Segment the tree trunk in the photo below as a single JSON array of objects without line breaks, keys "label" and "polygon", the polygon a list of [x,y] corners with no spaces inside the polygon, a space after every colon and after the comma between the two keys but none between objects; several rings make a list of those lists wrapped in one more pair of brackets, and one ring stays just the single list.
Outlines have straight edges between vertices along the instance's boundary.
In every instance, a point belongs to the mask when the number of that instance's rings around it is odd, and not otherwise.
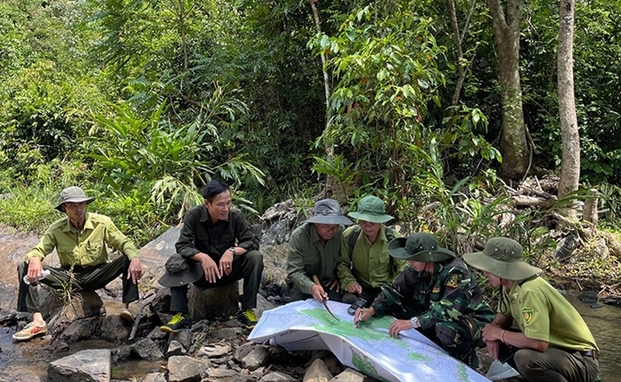
[{"label": "tree trunk", "polygon": [[522,98],[519,67],[520,25],[523,9],[523,0],[507,0],[506,13],[503,8],[500,0],[486,0],[492,17],[494,33],[498,50],[499,66],[499,76],[501,92],[502,114],[501,152],[503,156],[503,160],[500,170],[500,175],[507,179],[519,179],[528,171],[530,156],[522,107]]},{"label": "tree trunk", "polygon": [[561,173],[558,190],[559,198],[566,196],[570,192],[578,189],[578,185],[580,173],[580,145],[578,127],[575,106],[573,70],[573,45],[574,23],[574,12],[575,0],[560,0],[560,18],[559,41],[557,64],[558,78],[558,91],[560,123],[562,142],[562,150]]},{"label": "tree trunk", "polygon": [[[328,129],[328,125],[331,118],[329,101],[330,93],[330,88],[329,75],[326,69],[326,59],[325,54],[321,53],[322,68],[324,84],[325,99],[326,113],[326,124],[324,132]],[[318,10],[315,4],[316,0],[308,0],[312,11],[313,18],[317,32],[317,33],[321,34],[321,26],[318,13]],[[328,141],[327,134],[324,134],[325,138],[325,145],[324,149],[329,160],[334,156],[334,145],[331,141]]]}]

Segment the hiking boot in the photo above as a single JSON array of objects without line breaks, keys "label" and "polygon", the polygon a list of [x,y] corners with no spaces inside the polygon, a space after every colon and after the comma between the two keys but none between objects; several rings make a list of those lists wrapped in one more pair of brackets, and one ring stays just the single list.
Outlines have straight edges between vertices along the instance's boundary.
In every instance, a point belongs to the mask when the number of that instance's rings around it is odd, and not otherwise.
[{"label": "hiking boot", "polygon": [[47,331],[47,325],[41,326],[36,326],[34,322],[30,322],[32,323],[27,324],[23,329],[15,333],[12,338],[17,341],[28,341],[36,336],[45,334]]},{"label": "hiking boot", "polygon": [[190,318],[186,314],[180,313],[175,314],[171,319],[166,325],[160,326],[160,330],[167,333],[177,333],[183,329],[190,329],[192,325]]},{"label": "hiking boot", "polygon": [[240,324],[248,329],[253,329],[256,324],[257,324],[257,320],[254,312],[253,309],[248,309],[241,311],[235,315],[235,318]]}]

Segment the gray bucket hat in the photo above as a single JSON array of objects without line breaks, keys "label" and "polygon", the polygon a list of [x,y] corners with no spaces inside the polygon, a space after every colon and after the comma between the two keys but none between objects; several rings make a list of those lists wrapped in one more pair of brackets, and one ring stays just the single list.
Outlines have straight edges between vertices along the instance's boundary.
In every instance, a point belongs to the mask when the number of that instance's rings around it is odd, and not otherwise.
[{"label": "gray bucket hat", "polygon": [[412,234],[406,238],[396,238],[391,241],[388,246],[388,251],[391,256],[396,258],[410,261],[427,262],[440,262],[449,259],[454,258],[455,254],[449,250],[438,246],[437,240],[434,235],[427,233],[421,232]]},{"label": "gray bucket hat", "polygon": [[488,240],[483,251],[463,255],[463,260],[471,266],[493,274],[500,278],[515,281],[519,281],[524,280],[542,272],[542,270],[527,263],[524,259],[522,246],[516,241],[512,239],[504,237],[495,237]]},{"label": "gray bucket hat", "polygon": [[159,284],[165,287],[174,287],[181,286],[192,283],[199,280],[203,275],[204,273],[200,263],[191,259],[186,259],[179,254],[175,254],[168,258],[165,264],[166,273],[158,280]]},{"label": "gray bucket hat", "polygon": [[77,203],[85,202],[89,204],[96,199],[93,197],[87,197],[84,192],[82,188],[76,186],[72,186],[62,190],[59,195],[60,203],[54,208],[57,210],[62,212],[61,208],[66,202]]},{"label": "gray bucket hat", "polygon": [[354,223],[342,214],[339,202],[333,199],[323,199],[316,202],[312,210],[313,214],[310,218],[305,221],[305,223],[333,224],[344,225],[351,225]]},{"label": "gray bucket hat", "polygon": [[385,213],[385,205],[383,201],[377,197],[373,196],[364,196],[359,202],[357,211],[349,213],[349,217],[350,216],[355,219],[367,221],[374,223],[384,223],[394,218],[393,217]]}]

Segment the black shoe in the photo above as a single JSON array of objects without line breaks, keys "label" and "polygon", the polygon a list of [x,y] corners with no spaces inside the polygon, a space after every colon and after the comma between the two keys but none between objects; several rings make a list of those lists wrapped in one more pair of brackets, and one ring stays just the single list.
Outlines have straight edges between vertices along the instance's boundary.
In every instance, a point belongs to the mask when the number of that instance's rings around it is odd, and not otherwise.
[{"label": "black shoe", "polygon": [[160,330],[164,332],[171,333],[176,333],[183,329],[187,329],[191,328],[192,324],[191,319],[182,313],[180,312],[175,314],[172,318],[166,325],[160,326]]},{"label": "black shoe", "polygon": [[253,329],[257,323],[257,320],[254,312],[253,309],[247,309],[242,311],[241,311],[235,315],[235,318],[240,324],[248,329]]}]

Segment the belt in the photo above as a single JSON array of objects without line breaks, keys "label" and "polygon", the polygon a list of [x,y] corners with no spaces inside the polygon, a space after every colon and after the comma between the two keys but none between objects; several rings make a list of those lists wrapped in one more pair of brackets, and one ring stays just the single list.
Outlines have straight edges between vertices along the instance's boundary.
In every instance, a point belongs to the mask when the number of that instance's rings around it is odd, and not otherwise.
[{"label": "belt", "polygon": [[599,358],[599,354],[598,350],[593,349],[593,350],[586,351],[582,351],[580,352],[583,356],[590,357],[596,360],[600,359]]}]

